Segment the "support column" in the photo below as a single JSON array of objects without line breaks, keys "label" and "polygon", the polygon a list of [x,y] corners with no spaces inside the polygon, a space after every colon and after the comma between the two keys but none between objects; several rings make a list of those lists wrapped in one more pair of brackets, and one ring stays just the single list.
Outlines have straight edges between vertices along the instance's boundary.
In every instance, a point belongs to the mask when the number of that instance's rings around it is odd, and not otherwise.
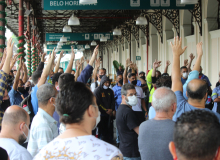
[{"label": "support column", "polygon": [[1,54],[0,58],[1,60],[1,56],[2,58],[4,51],[5,46],[6,47],[5,42],[6,36],[5,38],[5,33],[6,27],[5,29],[6,20],[5,18],[6,14],[5,9],[6,5],[5,0],[0,0],[0,56]]},{"label": "support column", "polygon": [[[28,47],[27,50],[27,62],[28,76],[30,77],[32,75],[31,68],[31,43],[30,39],[31,35],[30,20],[30,15],[28,15],[27,18],[27,31],[28,35],[27,46]],[[27,1],[26,6],[29,11],[30,9],[30,3],[31,2]]]},{"label": "support column", "polygon": [[[32,56],[31,54],[32,60],[32,66],[31,64],[32,68],[32,73],[35,72],[36,68],[36,53],[35,40],[36,40],[35,35],[35,29],[33,29],[32,45],[33,49],[32,50]],[[32,20],[33,26],[35,26],[35,18],[34,16]]]},{"label": "support column", "polygon": [[16,51],[20,54],[18,56],[19,60],[18,63],[20,63],[19,61],[24,59],[25,55],[26,55],[24,51],[25,51],[24,45],[25,43],[24,38],[25,40],[24,31],[24,17],[23,4],[23,0],[19,0],[19,14],[18,18],[19,24],[19,31],[17,39],[19,40],[19,44],[17,46],[19,49]]},{"label": "support column", "polygon": [[137,46],[136,45],[136,41],[133,36],[132,34],[131,38],[132,36],[131,45],[131,61],[134,63],[136,63],[136,50]]}]

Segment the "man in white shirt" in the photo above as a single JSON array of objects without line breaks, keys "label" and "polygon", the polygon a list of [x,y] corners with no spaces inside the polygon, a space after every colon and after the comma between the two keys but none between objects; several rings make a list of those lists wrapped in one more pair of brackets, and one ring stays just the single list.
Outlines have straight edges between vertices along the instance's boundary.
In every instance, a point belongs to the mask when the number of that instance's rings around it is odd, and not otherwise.
[{"label": "man in white shirt", "polygon": [[29,134],[30,117],[29,116],[27,112],[18,106],[14,105],[14,106],[9,107],[6,111],[3,118],[2,125],[2,129],[0,135],[0,147],[1,147],[6,150],[11,160],[31,160],[33,159],[29,152],[23,147],[21,146],[26,140]]},{"label": "man in white shirt", "polygon": [[53,116],[55,109],[55,99],[58,92],[54,86],[50,84],[45,84],[41,86],[40,86],[37,92],[38,103],[39,105],[39,109],[37,113],[33,119],[30,132],[30,137],[27,150],[30,152],[33,157],[45,146],[55,138],[59,135],[58,134],[57,122],[53,117]]}]

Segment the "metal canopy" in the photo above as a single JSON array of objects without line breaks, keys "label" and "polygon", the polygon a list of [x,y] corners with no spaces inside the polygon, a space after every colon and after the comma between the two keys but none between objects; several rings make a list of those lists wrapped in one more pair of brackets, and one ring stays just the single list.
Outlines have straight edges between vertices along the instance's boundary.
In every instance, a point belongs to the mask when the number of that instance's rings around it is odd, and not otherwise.
[{"label": "metal canopy", "polygon": [[[72,32],[81,33],[108,32],[112,32],[115,27],[118,26],[122,28],[129,28],[129,22],[132,21],[134,25],[134,20],[141,14],[146,16],[150,22],[157,28],[159,22],[158,21],[160,16],[162,20],[162,14],[166,13],[161,10],[153,10],[149,11],[145,10],[71,10],[43,10],[42,4],[42,0],[30,0],[32,11],[31,16],[35,15],[33,16],[37,19],[35,23],[37,27],[38,35],[40,33],[41,43],[45,43],[45,33],[62,33],[63,28],[68,22],[69,17],[74,13],[80,20],[81,25],[77,26],[71,26]],[[12,0],[12,5],[8,5],[6,9],[7,15],[6,20],[7,18],[7,27],[16,35],[18,35],[18,14],[19,0]],[[174,22],[173,18],[179,21],[178,16],[174,16],[170,15],[171,16],[165,16],[172,22]],[[24,28],[26,32],[27,26],[27,15],[24,15]],[[174,25],[176,25],[176,29],[179,29],[179,23]],[[26,9],[26,3],[24,3],[24,13]],[[79,44],[84,44],[88,42],[79,42]],[[151,17],[157,17],[155,20]],[[32,25],[32,17],[31,19],[31,27]],[[175,11],[170,14],[176,13]]]}]

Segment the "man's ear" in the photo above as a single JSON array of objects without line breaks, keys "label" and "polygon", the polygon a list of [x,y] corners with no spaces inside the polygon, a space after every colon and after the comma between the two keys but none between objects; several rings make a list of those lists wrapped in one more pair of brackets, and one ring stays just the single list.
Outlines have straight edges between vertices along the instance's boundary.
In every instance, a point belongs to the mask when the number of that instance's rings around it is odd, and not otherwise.
[{"label": "man's ear", "polygon": [[96,115],[96,109],[95,111],[96,108],[94,106],[90,105],[87,110],[88,116],[91,117],[95,117]]},{"label": "man's ear", "polygon": [[172,140],[169,144],[169,148],[170,152],[172,155],[174,160],[177,160],[177,157],[175,145],[173,141]]}]

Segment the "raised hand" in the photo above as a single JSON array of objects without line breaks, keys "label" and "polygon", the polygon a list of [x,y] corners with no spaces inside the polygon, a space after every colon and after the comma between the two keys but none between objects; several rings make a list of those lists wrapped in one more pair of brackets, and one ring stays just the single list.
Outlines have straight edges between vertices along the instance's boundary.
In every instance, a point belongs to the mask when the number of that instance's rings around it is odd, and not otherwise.
[{"label": "raised hand", "polygon": [[71,48],[71,59],[74,60],[75,58],[75,53],[72,45]]},{"label": "raised hand", "polygon": [[101,59],[100,57],[97,61],[96,59],[95,66],[97,68],[99,68],[100,66],[101,61],[100,63]]},{"label": "raised hand", "polygon": [[204,44],[201,42],[197,44],[197,52],[198,56],[202,56],[203,54],[202,45]]},{"label": "raised hand", "polygon": [[20,59],[19,68],[20,69],[21,69],[23,65],[22,59],[21,61]]},{"label": "raised hand", "polygon": [[192,52],[189,56],[192,61],[195,57]]},{"label": "raised hand", "polygon": [[12,38],[10,38],[7,43],[7,58],[10,58],[11,59],[13,55],[13,51],[14,41],[12,44]]},{"label": "raised hand", "polygon": [[43,53],[41,56],[41,62],[45,62],[45,59],[46,53]]},{"label": "raised hand", "polygon": [[60,53],[60,59],[61,59],[66,55],[62,54],[64,53],[63,49]]},{"label": "raised hand", "polygon": [[173,55],[178,56],[182,55],[185,51],[187,47],[185,46],[186,47],[182,48],[182,38],[179,39],[178,35],[177,37],[174,37],[174,45],[171,41],[170,43],[172,48],[173,54]]},{"label": "raised hand", "polygon": [[155,58],[155,62],[153,64],[153,68],[157,68],[161,66],[161,61],[157,61]]},{"label": "raised hand", "polygon": [[169,60],[166,61],[166,66],[169,66],[171,64]]},{"label": "raised hand", "polygon": [[130,60],[130,59],[129,57],[126,61],[126,68],[130,66],[132,63]]},{"label": "raised hand", "polygon": [[184,62],[184,66],[188,66],[188,59],[185,59]]}]

